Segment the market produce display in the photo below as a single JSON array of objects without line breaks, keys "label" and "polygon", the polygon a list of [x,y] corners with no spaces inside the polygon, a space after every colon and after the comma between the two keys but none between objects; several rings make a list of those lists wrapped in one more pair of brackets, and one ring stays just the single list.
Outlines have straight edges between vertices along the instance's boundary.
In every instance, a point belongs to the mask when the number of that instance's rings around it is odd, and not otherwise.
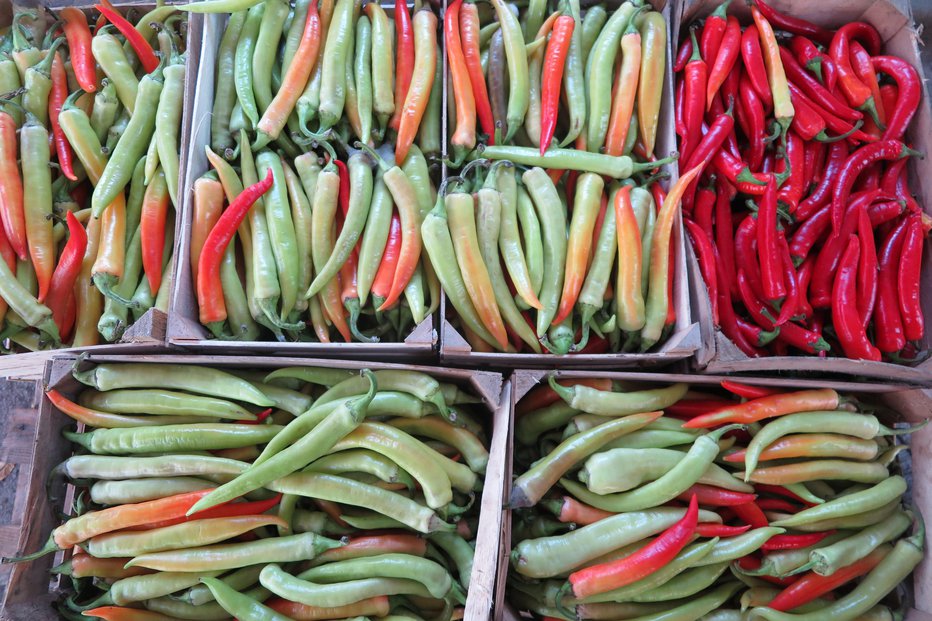
[{"label": "market produce display", "polygon": [[716,325],[748,356],[800,354],[841,356],[872,361],[909,362],[917,359],[925,330],[920,300],[920,272],[925,239],[932,224],[908,189],[908,159],[922,155],[911,149],[905,134],[922,98],[919,74],[907,61],[883,53],[881,36],[872,24],[852,21],[833,31],[778,12],[760,0],[751,4],[752,22],[743,25],[725,3],[684,34],[677,58],[676,131],[680,138],[681,170],[704,164],[703,173],[687,190],[683,202],[687,228],[698,257]]},{"label": "market produce display", "polygon": [[[480,490],[489,457],[480,399],[459,387],[413,370],[352,371],[317,367],[286,367],[271,372],[223,370],[200,366],[140,363],[105,363],[89,367],[80,357],[72,374],[84,387],[72,400],[55,389],[46,393],[53,406],[82,425],[83,432],[64,432],[79,451],[53,470],[48,491],[57,496],[65,479],[79,489],[70,518],[54,530],[43,550],[7,562],[27,561],[58,550],[80,549],[52,572],[72,577],[75,592],[61,604],[61,614],[116,619],[336,619],[360,616],[450,619],[463,606],[471,577],[478,508],[474,495]],[[165,615],[152,618],[138,608]]]},{"label": "market produce display", "polygon": [[[653,172],[676,157],[654,158],[665,71],[667,26],[663,16],[649,5],[626,2],[609,12],[599,4],[582,13],[577,0],[564,2],[551,14],[547,1],[535,0],[520,8],[499,0],[487,4],[450,2],[442,22],[453,110],[449,116],[450,165],[466,178],[479,162],[488,172],[473,184],[450,181],[445,206],[438,205],[423,223],[425,247],[472,350],[555,354],[645,351],[662,342],[677,318],[672,300],[675,254],[673,240],[682,183],[670,189],[669,199]],[[441,268],[441,260],[456,263]],[[531,167],[521,174],[514,167]]]},{"label": "market produce display", "polygon": [[910,447],[894,441],[915,430],[883,426],[870,405],[827,388],[784,392],[723,380],[726,396],[710,388],[676,384],[658,387],[606,379],[558,380],[551,374],[548,385],[535,388],[517,404],[514,437],[515,478],[509,502],[513,511],[511,564],[506,595],[516,608],[555,619],[690,619],[791,621],[812,620],[895,619],[903,600],[894,593],[923,557],[925,532],[921,517],[904,497],[908,484],[899,471],[897,457]]},{"label": "market produce display", "polygon": [[148,11],[122,11],[105,2],[87,12],[68,6],[53,16],[36,10],[18,9],[0,41],[0,216],[0,317],[4,323],[0,338],[19,351],[71,345],[78,347],[119,340],[126,328],[153,306],[167,312],[174,235],[173,212],[178,203],[179,144],[185,77],[185,19],[172,7],[160,6]]},{"label": "market produce display", "polygon": [[[200,320],[216,338],[238,340],[398,342],[440,306],[440,285],[422,251],[420,223],[433,205],[441,150],[442,58],[438,58],[437,18],[428,5],[409,8],[400,0],[390,12],[373,2],[367,4],[346,0],[324,2],[268,0],[231,14],[219,42],[207,154],[212,169],[194,182],[190,261]],[[189,4],[187,11],[230,12],[230,2]]]}]

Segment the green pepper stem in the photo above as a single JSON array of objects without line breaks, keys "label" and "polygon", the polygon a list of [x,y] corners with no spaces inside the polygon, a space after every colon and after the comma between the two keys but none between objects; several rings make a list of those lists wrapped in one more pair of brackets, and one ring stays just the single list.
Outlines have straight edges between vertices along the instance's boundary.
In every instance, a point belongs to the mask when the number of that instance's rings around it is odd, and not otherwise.
[{"label": "green pepper stem", "polygon": [[355,141],[354,147],[364,152],[377,163],[381,171],[384,173],[388,171],[392,168],[374,149],[359,141]]},{"label": "green pepper stem", "polygon": [[1,562],[4,564],[21,562],[34,560],[51,553],[61,551],[61,548],[54,542],[54,536],[50,536],[45,545],[39,550],[30,554],[18,557],[4,557]]},{"label": "green pepper stem", "polygon": [[891,428],[881,425],[877,436],[892,436],[909,435],[922,429],[928,425],[932,419],[928,418],[923,421],[915,425],[906,428],[898,429]]},{"label": "green pepper stem", "polygon": [[829,137],[825,132],[825,130],[820,131],[815,137],[816,140],[826,143],[834,143],[848,138],[863,126],[863,120],[859,119],[851,129],[843,134],[833,137]]},{"label": "green pepper stem", "polygon": [[557,382],[555,373],[551,373],[548,377],[548,382],[552,390],[569,405],[572,401],[575,395],[575,387],[566,387],[561,385]]},{"label": "green pepper stem", "polygon": [[633,163],[631,167],[633,173],[653,170],[661,166],[675,162],[679,157],[679,152],[673,152],[669,156],[651,162],[637,163]]}]

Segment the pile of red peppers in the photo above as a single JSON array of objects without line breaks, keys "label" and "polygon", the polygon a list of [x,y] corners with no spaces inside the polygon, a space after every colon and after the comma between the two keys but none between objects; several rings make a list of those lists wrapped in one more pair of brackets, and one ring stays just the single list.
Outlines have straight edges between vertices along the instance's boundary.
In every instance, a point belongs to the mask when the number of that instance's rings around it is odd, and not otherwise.
[{"label": "pile of red peppers", "polygon": [[920,76],[904,59],[882,54],[882,38],[874,26],[864,22],[850,22],[833,31],[777,11],[760,0],[751,4],[753,22],[743,27],[726,2],[702,21],[693,24],[681,43],[676,60],[676,131],[680,139],[681,171],[701,166],[703,173],[687,191],[683,203],[685,221],[711,301],[715,325],[748,356],[807,354],[825,356],[830,353],[863,360],[901,362],[915,359],[925,330],[919,294],[923,244],[932,224],[908,189],[907,176],[908,158],[920,155],[906,143],[905,132],[921,101]]}]

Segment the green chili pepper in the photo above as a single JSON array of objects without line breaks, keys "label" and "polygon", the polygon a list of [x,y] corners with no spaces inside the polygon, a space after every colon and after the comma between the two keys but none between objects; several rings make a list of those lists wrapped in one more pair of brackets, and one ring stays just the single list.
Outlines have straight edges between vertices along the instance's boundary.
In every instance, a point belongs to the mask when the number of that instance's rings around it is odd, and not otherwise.
[{"label": "green chili pepper", "polygon": [[278,565],[272,564],[265,568],[260,575],[260,583],[274,593],[286,599],[312,606],[333,607],[347,605],[373,596],[406,594],[430,597],[430,593],[421,583],[414,580],[398,578],[367,578],[326,585],[312,583],[290,575],[282,570]]},{"label": "green chili pepper", "polygon": [[429,559],[407,554],[389,553],[374,556],[343,560],[312,568],[301,573],[297,578],[305,580],[324,583],[341,582],[370,578],[408,578],[421,583],[432,597],[439,598],[445,597],[453,587],[452,577],[443,566]]},{"label": "green chili pepper", "polygon": [[189,572],[209,572],[235,569],[248,565],[262,563],[299,561],[312,559],[324,551],[341,546],[342,542],[329,539],[313,533],[304,533],[292,536],[271,538],[250,542],[225,544],[181,549],[145,554],[137,556],[127,563],[126,567],[143,567],[169,572],[183,569]]},{"label": "green chili pepper", "polygon": [[[241,280],[237,266],[235,244],[231,242],[224,254],[223,262],[221,266],[221,280],[225,305],[233,340],[253,341],[259,337],[259,330],[249,307],[249,302]],[[246,276],[248,282],[250,267],[250,259],[245,259],[247,270]]]},{"label": "green chili pepper", "polygon": [[373,130],[372,126],[373,114],[373,87],[372,64],[373,40],[373,29],[368,17],[363,14],[356,23],[355,44],[355,52],[353,64],[353,72],[355,84],[357,106],[360,123],[360,140],[369,144],[373,144]]},{"label": "green chili pepper", "polygon": [[604,416],[618,416],[645,411],[662,410],[683,398],[688,390],[688,385],[681,383],[662,388],[625,392],[603,391],[583,385],[563,386],[556,381],[556,376],[552,374],[547,378],[551,387],[569,406],[588,413]]},{"label": "green chili pepper", "polygon": [[346,64],[354,34],[353,30],[354,0],[336,0],[327,36],[326,45],[321,63],[320,103],[318,109],[318,117],[320,124],[319,132],[323,132],[335,125],[343,114],[346,95]]},{"label": "green chili pepper", "polygon": [[[145,601],[145,606],[148,610],[179,619],[189,619],[193,621],[223,621],[230,618],[230,614],[216,602],[211,602],[196,606],[170,597],[160,597]],[[262,587],[257,587],[243,593],[252,599],[258,601],[264,601],[272,595],[268,590]],[[189,7],[193,5],[185,5]]]},{"label": "green chili pepper", "polygon": [[[89,604],[79,608],[88,609],[108,605],[124,606],[133,603],[162,597],[197,584],[201,577],[193,573],[177,572],[164,572],[130,577],[119,580],[112,584],[107,592]],[[219,575],[219,570],[206,575],[211,576]]]},{"label": "green chili pepper", "polygon": [[[370,3],[366,7],[372,27],[371,63],[372,71],[373,107],[379,125],[378,140],[383,138],[390,118],[394,112],[395,108],[393,88],[394,72],[394,57],[392,49],[393,35],[393,26],[386,13],[378,3]],[[407,161],[411,160],[410,151]]]},{"label": "green chili pepper", "polygon": [[589,99],[586,147],[590,152],[598,152],[603,145],[608,126],[611,109],[612,74],[622,35],[630,20],[634,18],[639,10],[631,2],[625,2],[613,12],[595,42],[587,59],[586,72],[587,93]]},{"label": "green chili pepper", "polygon": [[248,425],[224,423],[199,423],[201,424],[156,426],[148,428],[110,429],[99,429],[85,433],[63,432],[66,438],[98,454],[130,454],[192,450],[212,450],[243,447],[267,442],[280,430],[281,426],[271,425]]},{"label": "green chili pepper", "polygon": [[[296,236],[296,249],[298,260],[298,291],[305,291],[310,285],[313,274],[313,265],[311,256],[312,215],[310,201],[301,180],[288,164],[286,160],[282,158],[281,162],[292,211],[292,219]],[[312,160],[316,157],[312,153],[309,158],[311,162],[307,164],[305,171],[311,196],[316,188],[317,177],[320,172],[320,166]],[[296,311],[303,312],[308,309],[308,301],[299,295],[294,307]]]},{"label": "green chili pepper", "polygon": [[127,457],[84,455],[75,455],[58,465],[51,474],[49,478],[61,474],[74,480],[89,479],[130,479],[173,476],[197,476],[220,475],[236,476],[246,469],[247,464],[235,460],[205,455],[167,455],[155,457]]},{"label": "green chili pepper", "polygon": [[318,457],[326,453],[344,436],[359,425],[377,389],[375,375],[367,371],[366,376],[369,381],[369,392],[364,396],[343,404],[294,444],[271,457],[259,465],[254,465],[237,478],[215,490],[197,502],[188,513],[193,513],[236,498],[308,465]]},{"label": "green chili pepper", "polygon": [[220,581],[214,578],[202,578],[201,582],[207,586],[221,607],[236,618],[245,621],[287,621],[288,617],[278,613],[247,595],[241,593]]},{"label": "green chili pepper", "polygon": [[[367,299],[380,264],[388,236],[393,206],[392,197],[383,180],[381,173],[376,177],[366,222],[363,228],[357,272],[357,283],[360,305],[364,305]],[[415,158],[408,156],[408,162]]]},{"label": "green chili pepper", "polygon": [[737,536],[720,539],[713,548],[709,555],[694,565],[700,566],[713,565],[723,562],[736,560],[759,550],[761,546],[774,536],[784,533],[785,529],[773,527],[756,528]]},{"label": "green chili pepper", "polygon": [[287,27],[287,33],[282,51],[281,60],[281,71],[282,75],[286,74],[299,47],[305,26],[310,3],[310,0],[296,0],[290,16],[290,24],[286,23]]},{"label": "green chili pepper", "polygon": [[[255,51],[251,59],[252,85],[257,105],[257,111],[261,114],[267,108],[273,99],[271,83],[272,79],[272,70],[276,59],[285,20],[290,10],[289,3],[282,0],[268,0],[263,3],[265,7],[255,44]],[[250,117],[254,125],[258,122],[258,118],[254,120]]]},{"label": "green chili pepper", "polygon": [[[221,577],[219,581],[227,587],[240,591],[257,584],[259,575],[264,565],[258,564],[233,571]],[[183,594],[175,597],[180,600],[196,606],[204,605],[215,600],[214,592],[202,584],[192,587]]]},{"label": "green chili pepper", "polygon": [[847,566],[865,557],[882,544],[892,541],[898,537],[909,528],[913,521],[912,516],[905,512],[899,511],[894,514],[889,519],[867,527],[858,533],[831,544],[818,547],[809,552],[809,562],[800,569],[806,569],[811,568],[814,573],[825,576],[829,576],[833,574],[839,569]]},{"label": "green chili pepper", "polygon": [[614,204],[614,192],[609,197],[608,205],[596,243],[593,253],[593,257],[578,297],[577,301],[582,329],[582,336],[580,342],[574,346],[574,350],[582,350],[587,344],[591,319],[602,309],[608,284],[615,261],[617,246],[616,221],[615,209],[610,207]]},{"label": "green chili pepper", "polygon": [[608,13],[603,5],[599,4],[588,8],[582,22],[582,31],[581,35],[583,64],[585,65],[591,50],[603,28],[608,18]]},{"label": "green chili pepper", "polygon": [[105,392],[83,391],[79,398],[79,403],[85,407],[117,413],[130,414],[142,414],[176,416],[189,415],[236,420],[255,420],[256,416],[236,403],[222,399],[159,389],[147,389],[121,390],[117,389]]},{"label": "green chili pepper", "polygon": [[[323,265],[319,265],[314,279],[305,294],[306,298],[317,294],[335,277],[352,252],[363,231],[368,216],[373,194],[373,177],[368,156],[363,153],[357,153],[350,157],[348,164],[350,180],[350,205],[338,238],[329,250],[329,257]],[[330,244],[330,232],[333,217],[324,223],[321,218],[315,218],[314,244],[321,244],[321,255]]]},{"label": "green chili pepper", "polygon": [[575,23],[564,66],[563,78],[567,104],[568,120],[568,130],[567,135],[559,146],[564,147],[577,139],[586,124],[587,110],[587,103],[586,82],[584,74],[587,53],[583,49],[583,23],[581,16],[579,0],[568,0],[564,8],[564,13],[571,15],[574,19]]},{"label": "green chili pepper", "polygon": [[403,483],[410,489],[414,489],[414,479],[397,463],[377,452],[366,449],[352,449],[327,455],[317,460],[307,467],[304,471],[335,475],[339,476],[349,472],[355,472],[369,474],[387,483]]},{"label": "green chili pepper", "polygon": [[43,126],[47,126],[49,118],[49,94],[51,90],[51,66],[58,49],[65,40],[59,37],[46,52],[45,58],[26,70],[24,78],[24,90],[22,100],[22,105],[25,110],[35,116]]},{"label": "green chili pepper", "polygon": [[[237,41],[234,57],[234,81],[236,98],[242,110],[242,114],[249,119],[251,126],[255,127],[260,118],[254,86],[253,61],[257,47],[257,41],[264,16],[265,2],[260,2],[249,9]],[[266,50],[264,54],[273,55],[272,50]]]},{"label": "green chili pepper", "polygon": [[259,176],[263,178],[271,169],[274,179],[273,186],[264,198],[265,211],[272,251],[276,264],[281,292],[281,305],[280,316],[283,323],[296,304],[298,293],[298,260],[297,240],[288,199],[286,185],[281,160],[276,154],[265,150],[258,155],[256,163]]},{"label": "green chili pepper", "polygon": [[566,215],[565,208],[550,177],[540,168],[533,168],[524,173],[522,179],[533,201],[542,228],[544,279],[541,286],[539,297],[543,308],[538,312],[536,330],[538,338],[544,337],[558,308],[563,285],[564,273],[563,266],[566,259]]},{"label": "green chili pepper", "polygon": [[158,103],[155,121],[154,139],[157,146],[159,161],[164,172],[172,204],[178,207],[179,165],[179,134],[184,101],[185,63],[179,60],[168,65],[164,71],[164,85]]},{"label": "green chili pepper", "polygon": [[95,34],[92,40],[92,50],[94,58],[101,67],[104,73],[112,84],[120,103],[128,110],[135,111],[135,105],[138,91],[140,84],[119,40],[106,29]]},{"label": "green chili pepper", "polygon": [[848,517],[882,508],[889,503],[900,498],[906,490],[906,482],[902,477],[895,475],[865,490],[838,497],[816,506],[805,509],[787,518],[773,522],[774,526],[782,526],[797,527],[831,519]]},{"label": "green chili pepper", "polygon": [[276,380],[294,378],[308,383],[327,386],[332,386],[337,384],[356,375],[356,372],[348,369],[341,369],[322,367],[305,367],[284,367],[276,370],[268,374],[265,379],[266,383]]},{"label": "green chili pepper", "polygon": [[526,166],[536,166],[548,169],[555,168],[600,174],[619,179],[627,178],[635,173],[653,169],[676,160],[675,156],[646,163],[635,163],[629,156],[611,156],[599,153],[581,152],[573,149],[551,148],[542,156],[536,148],[494,145],[485,147],[482,153],[483,157],[494,160],[507,160]]},{"label": "green chili pepper", "polygon": [[123,138],[119,140],[94,190],[92,197],[92,214],[95,218],[100,216],[104,209],[122,192],[131,179],[134,166],[145,153],[155,128],[155,119],[159,100],[163,86],[163,77],[161,68],[147,75],[140,82],[137,104],[129,121]]},{"label": "green chili pepper", "polygon": [[90,489],[91,500],[95,503],[103,505],[116,505],[143,502],[173,495],[198,491],[216,486],[208,480],[191,477],[168,477],[164,478],[135,479],[110,481],[104,480],[95,482]]}]

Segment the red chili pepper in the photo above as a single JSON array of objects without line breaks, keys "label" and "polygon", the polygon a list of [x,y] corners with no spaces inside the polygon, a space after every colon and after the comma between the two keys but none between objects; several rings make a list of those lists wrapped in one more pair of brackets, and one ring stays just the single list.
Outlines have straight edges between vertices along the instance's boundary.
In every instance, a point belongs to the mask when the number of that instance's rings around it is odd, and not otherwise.
[{"label": "red chili pepper", "polygon": [[488,144],[494,144],[494,121],[489,97],[481,63],[480,38],[480,24],[478,10],[474,3],[464,3],[460,10],[460,36],[476,107],[477,116],[483,133],[487,135]]},{"label": "red chili pepper", "polygon": [[569,50],[575,25],[575,19],[569,15],[561,15],[554,23],[551,36],[548,42],[545,57],[545,61],[542,77],[541,98],[542,102],[541,121],[540,154],[543,155],[551,143],[556,127],[559,110],[561,87],[566,57]]},{"label": "red chili pepper", "polygon": [[338,204],[341,215],[345,218],[349,210],[350,196],[350,180],[348,168],[345,162],[337,159],[334,162],[338,170],[340,185],[339,183]]},{"label": "red chili pepper", "polygon": [[716,195],[713,190],[714,184],[714,177],[708,186],[704,186],[699,188],[693,211],[693,213],[687,215],[692,217],[696,224],[698,224],[711,240],[713,233],[713,211],[716,200]]},{"label": "red chili pepper", "polygon": [[706,109],[711,108],[712,99],[734,68],[739,55],[742,37],[740,24],[735,16],[728,16],[722,39],[715,56],[715,60],[709,73],[708,83],[706,89]]},{"label": "red chili pepper", "polygon": [[708,538],[717,537],[721,538],[726,537],[733,537],[747,532],[751,527],[750,525],[738,526],[728,526],[723,524],[713,523],[701,523],[697,525],[696,532],[697,536]]},{"label": "red chili pepper", "polygon": [[852,41],[850,45],[850,60],[854,71],[859,80],[870,89],[881,125],[880,129],[887,124],[887,116],[881,95],[877,76],[872,63],[872,57],[862,45],[857,41]]},{"label": "red chili pepper", "polygon": [[898,87],[894,84],[882,84],[880,88],[881,96],[885,110],[895,110],[897,104],[898,92]]},{"label": "red chili pepper", "polygon": [[143,269],[153,295],[157,294],[161,284],[163,258],[166,233],[166,222],[170,201],[170,197],[163,172],[158,172],[159,179],[155,180],[147,186],[143,199],[140,222],[140,234]]},{"label": "red chili pepper", "polygon": [[879,119],[870,88],[859,79],[850,63],[850,44],[853,37],[867,28],[876,33],[872,27],[863,22],[853,22],[844,25],[837,30],[828,49],[837,69],[839,86],[846,99],[852,107],[869,113],[876,123],[881,124]]},{"label": "red chili pepper", "polygon": [[763,347],[773,342],[779,333],[779,327],[768,331],[757,325],[751,323],[738,316],[737,321],[738,327],[744,335],[746,340],[756,347]]},{"label": "red chili pepper", "polygon": [[873,227],[866,207],[862,207],[858,213],[858,224],[857,229],[860,242],[860,259],[858,264],[857,281],[857,308],[862,325],[866,330],[870,321],[875,304],[878,286],[878,260]]},{"label": "red chili pepper", "polygon": [[673,68],[674,73],[679,73],[683,71],[693,53],[693,47],[692,38],[684,38],[679,47],[675,60]]},{"label": "red chili pepper", "polygon": [[813,41],[802,35],[795,35],[790,40],[790,47],[800,65],[804,66],[808,70],[814,73],[821,83],[826,84],[825,77],[823,73],[823,68],[826,56],[816,45]]},{"label": "red chili pepper", "polygon": [[756,491],[763,493],[769,493],[786,497],[801,503],[807,506],[815,506],[810,502],[805,500],[797,494],[783,486],[768,484],[755,483],[754,486]]},{"label": "red chili pepper", "polygon": [[70,180],[77,181],[77,177],[73,169],[73,150],[59,123],[59,115],[63,105],[68,96],[67,74],[60,54],[56,52],[50,73],[51,85],[48,102],[48,114],[52,130],[53,139],[61,172]]},{"label": "red chili pepper", "polygon": [[200,318],[201,322],[206,325],[215,322],[221,322],[227,319],[220,276],[220,267],[225,250],[253,203],[270,189],[274,180],[270,170],[265,179],[243,190],[223,213],[208,235],[200,254],[196,287]]},{"label": "red chili pepper", "polygon": [[836,532],[833,529],[828,531],[793,535],[776,535],[763,544],[761,549],[765,551],[788,550],[796,550],[814,545]]},{"label": "red chili pepper", "polygon": [[[688,161],[692,153],[701,141],[702,120],[704,115],[706,86],[708,77],[708,69],[707,64],[698,53],[698,44],[692,44],[693,53],[685,68],[684,78],[683,111],[683,122],[686,132],[681,143],[681,157],[684,162]],[[695,41],[695,31],[691,28],[690,33],[691,40]]]},{"label": "red chili pepper", "polygon": [[[830,143],[840,142],[845,140],[867,142],[874,142],[877,138],[862,131],[863,120],[858,120],[853,125],[827,112],[810,99],[793,83],[789,83],[791,97],[796,113],[794,117],[792,126],[804,139]],[[828,128],[839,135],[831,137],[827,134]]]},{"label": "red chili pepper", "polygon": [[876,161],[887,160],[895,161],[916,153],[897,140],[884,140],[863,146],[848,157],[835,184],[832,203],[832,227],[835,232],[840,231],[846,204],[855,182],[860,174]]},{"label": "red chili pepper", "polygon": [[781,393],[781,390],[747,384],[729,380],[723,380],[719,383],[724,389],[737,396],[748,399],[754,399]]},{"label": "red chili pepper", "polygon": [[908,161],[907,159],[902,159],[891,163],[887,166],[882,177],[881,183],[881,187],[885,193],[891,194],[895,195],[897,182],[902,169],[907,165]]},{"label": "red chili pepper", "polygon": [[373,296],[383,299],[389,294],[396,266],[400,258],[400,251],[402,240],[400,217],[397,211],[393,211],[389,233],[381,262],[370,290]]},{"label": "red chili pepper", "polygon": [[824,174],[818,185],[799,205],[795,214],[796,220],[805,221],[814,215],[822,206],[827,204],[831,196],[831,192],[836,178],[847,159],[848,153],[847,142],[835,142],[829,149],[828,157],[824,169]]},{"label": "red chili pepper", "polygon": [[925,233],[924,233],[921,220],[918,216],[912,216],[903,242],[898,271],[898,293],[899,305],[906,339],[910,341],[920,341],[924,333],[924,322],[920,299],[920,276]]},{"label": "red chili pepper", "polygon": [[857,305],[857,268],[860,252],[860,245],[857,235],[850,235],[834,280],[832,303],[832,317],[836,333],[846,356],[850,358],[877,361],[881,359],[880,351],[870,342],[860,320]]},{"label": "red chili pepper", "polygon": [[873,551],[868,555],[845,567],[840,568],[827,577],[811,572],[805,574],[796,582],[781,592],[768,604],[769,608],[780,611],[790,610],[808,603],[865,574],[878,565],[890,549],[879,548]]},{"label": "red chili pepper", "polygon": [[82,90],[89,92],[95,92],[97,80],[95,62],[91,51],[92,35],[84,12],[74,7],[65,7],[59,13],[59,17],[64,21],[63,28],[67,41],[70,59],[75,78]]},{"label": "red chili pepper", "polygon": [[[755,575],[754,578],[776,585],[786,587],[793,584],[799,580],[799,576],[791,576],[784,578],[779,578],[767,575]],[[762,562],[760,558],[751,555],[740,558],[737,562],[738,567],[743,570],[748,571],[760,569]]]},{"label": "red chili pepper", "polygon": [[731,0],[727,0],[722,3],[707,17],[703,26],[699,46],[702,58],[708,63],[711,63],[716,56],[719,49],[725,33],[727,22],[727,10]]},{"label": "red chili pepper", "polygon": [[717,325],[719,320],[718,315],[717,275],[715,269],[715,257],[712,243],[707,234],[702,227],[688,218],[684,218],[684,223],[691,239],[700,264],[700,268],[712,306],[713,321]]},{"label": "red chili pepper", "polygon": [[87,235],[85,229],[70,210],[66,215],[69,234],[69,238],[59,258],[51,279],[48,293],[45,300],[45,304],[52,312],[52,316],[61,334],[65,333],[65,319],[69,299],[73,296],[73,289],[81,270],[83,259],[87,244]]},{"label": "red chili pepper", "polygon": [[700,484],[696,483],[687,490],[676,497],[687,501],[695,496],[700,505],[713,506],[717,507],[738,505],[753,502],[756,498],[756,494],[738,492],[717,487],[710,485]]},{"label": "red chili pepper", "polygon": [[758,506],[765,511],[773,511],[794,514],[798,512],[800,508],[787,500],[780,498],[762,498],[757,501]]},{"label": "red chili pepper", "polygon": [[851,108],[848,104],[837,97],[807,72],[803,68],[789,51],[781,47],[780,52],[785,71],[789,82],[796,85],[817,103],[836,115],[851,122],[854,122],[864,117],[861,113]]},{"label": "red chili pepper", "polygon": [[690,500],[689,506],[683,518],[666,530],[652,542],[628,556],[611,562],[599,564],[573,572],[568,579],[574,597],[581,598],[605,592],[630,584],[655,572],[669,563],[693,537],[697,526],[698,508],[697,498],[693,496]]},{"label": "red chili pepper", "polygon": [[757,240],[757,219],[749,213],[735,231],[735,246],[737,266],[744,271],[755,297],[761,300],[765,299],[758,257]]},{"label": "red chili pepper", "polygon": [[768,526],[768,521],[762,510],[754,501],[748,503],[731,506],[739,519],[755,528],[759,528]]},{"label": "red chili pepper", "polygon": [[811,38],[822,44],[828,44],[832,38],[832,32],[822,27],[805,20],[787,15],[778,11],[761,0],[754,0],[753,4],[758,7],[763,16],[777,28],[784,30],[793,34],[806,36]]},{"label": "red chili pepper", "polygon": [[890,354],[902,350],[906,344],[902,318],[899,305],[898,274],[904,240],[911,224],[909,219],[904,219],[886,235],[881,245],[878,260],[878,290],[874,313],[874,334],[876,343],[881,352]]},{"label": "red chili pepper", "polygon": [[106,3],[99,3],[94,6],[124,36],[138,57],[146,73],[152,73],[159,66],[159,61],[150,43],[136,30],[135,26],[128,21],[114,8]]},{"label": "red chili pepper", "polygon": [[776,182],[772,177],[768,184],[759,204],[757,232],[757,250],[764,294],[767,300],[773,303],[779,303],[786,294],[786,288],[782,278],[783,272],[780,262],[777,240],[778,227],[777,208],[777,189]]},{"label": "red chili pepper", "polygon": [[797,274],[797,287],[800,294],[797,303],[798,309],[796,315],[804,319],[813,316],[813,309],[809,302],[806,293],[808,289],[815,263],[815,258],[809,257],[800,265]]},{"label": "red chili pepper", "polygon": [[808,195],[810,188],[821,180],[823,166],[825,162],[825,158],[827,150],[827,145],[819,141],[813,141],[805,144],[804,151],[804,165],[803,169],[804,183],[804,195]]},{"label": "red chili pepper", "polygon": [[715,411],[731,403],[723,399],[714,398],[704,398],[700,399],[683,399],[672,405],[664,409],[664,415],[684,419],[688,419],[703,414]]},{"label": "red chili pepper", "polygon": [[[727,113],[718,117],[698,144],[690,157],[685,170],[691,170],[709,160],[717,152],[721,152],[721,146],[734,127],[734,119],[730,108]],[[691,210],[699,181],[697,177],[690,185],[683,197],[683,209],[687,211]]]},{"label": "red chili pepper", "polygon": [[394,7],[394,16],[396,36],[395,89],[394,95],[395,103],[395,110],[389,122],[389,126],[397,131],[399,127],[401,115],[411,82],[415,60],[414,47],[414,37],[411,19],[405,0],[395,0]]},{"label": "red chili pepper", "polygon": [[918,108],[921,98],[921,83],[918,73],[914,67],[902,59],[891,56],[874,56],[871,60],[875,69],[892,77],[896,82],[898,94],[895,105],[891,110],[883,136],[884,140],[894,139],[901,140],[908,125]]},{"label": "red chili pepper", "polygon": [[795,131],[789,131],[786,137],[786,152],[782,160],[785,164],[788,176],[786,182],[781,186],[777,196],[778,200],[788,205],[791,213],[795,213],[805,190],[806,179],[802,174],[805,164],[805,145],[803,140]]},{"label": "red chili pepper", "polygon": [[767,181],[771,175],[764,173],[752,173],[745,163],[741,161],[723,149],[719,149],[713,156],[712,162],[718,172],[740,192],[758,196],[763,194],[766,188]]},{"label": "red chili pepper", "polygon": [[724,292],[729,300],[737,293],[735,277],[735,257],[733,220],[731,208],[731,202],[736,193],[735,187],[722,177],[716,177],[716,191],[714,245],[721,267],[725,272],[726,286]]},{"label": "red chili pepper", "polygon": [[748,166],[752,170],[758,170],[762,165],[765,153],[766,121],[763,103],[752,87],[748,71],[741,76],[738,92],[739,111],[743,110],[749,126],[745,132],[749,145],[746,161]]},{"label": "red chili pepper", "polygon": [[194,520],[221,518],[248,515],[259,515],[276,506],[280,501],[283,494],[279,493],[266,500],[242,502],[230,501],[190,515],[151,523],[130,530],[148,530],[170,526]]},{"label": "red chili pepper", "polygon": [[768,110],[773,108],[773,97],[771,91],[761,48],[759,32],[755,24],[750,24],[745,30],[742,36],[741,45],[742,59],[750,82],[760,99]]},{"label": "red chili pepper", "polygon": [[684,119],[685,97],[685,81],[682,77],[676,81],[675,92],[675,131],[680,140],[680,145],[687,132]]},{"label": "red chili pepper", "polygon": [[764,351],[750,343],[740,327],[738,319],[735,314],[732,302],[725,291],[730,283],[724,281],[724,276],[720,260],[718,266],[719,284],[718,282],[719,295],[720,327],[727,337],[744,353],[750,357],[760,357]]},{"label": "red chili pepper", "polygon": [[0,215],[7,239],[19,259],[24,260],[28,257],[25,225],[25,218],[22,181],[18,161],[17,127],[15,118],[5,110],[0,109],[0,181]]},{"label": "red chili pepper", "polygon": [[872,204],[868,209],[868,216],[871,226],[875,228],[880,226],[895,219],[904,213],[906,206],[903,201],[897,200],[891,201],[882,201]]}]

